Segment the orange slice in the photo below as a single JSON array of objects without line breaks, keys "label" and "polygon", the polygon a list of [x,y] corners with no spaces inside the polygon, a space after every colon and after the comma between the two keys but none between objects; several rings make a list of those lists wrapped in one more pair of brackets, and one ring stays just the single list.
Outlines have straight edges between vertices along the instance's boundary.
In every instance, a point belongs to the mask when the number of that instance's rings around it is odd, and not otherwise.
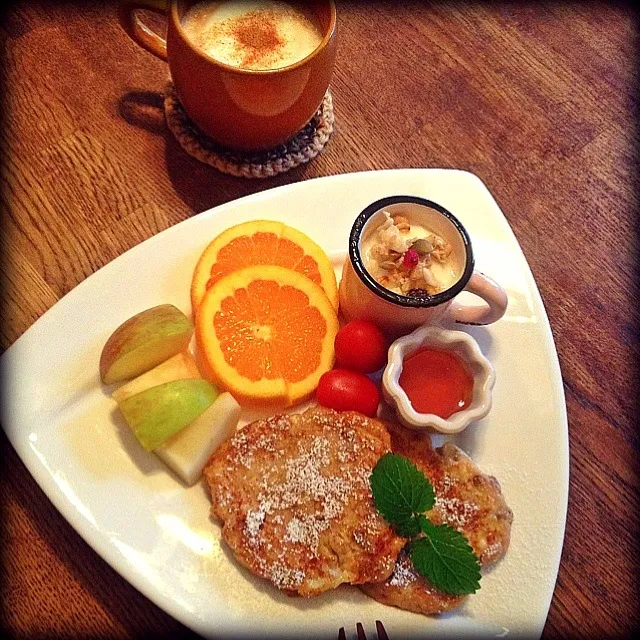
[{"label": "orange slice", "polygon": [[203,373],[240,400],[292,404],[308,396],[316,389],[321,375],[332,368],[334,361],[334,340],[339,326],[335,309],[322,288],[301,273],[278,266],[260,265],[241,269],[219,279],[206,291],[196,317],[195,332]]},{"label": "orange slice", "polygon": [[324,251],[305,234],[280,222],[263,220],[258,220],[240,224],[226,230],[216,237],[207,247],[200,258],[194,271],[191,289],[191,300],[195,315],[207,290],[223,277],[242,268],[255,265],[275,265],[292,269],[306,276],[323,288],[334,308],[338,309],[338,292],[335,274],[331,263]]}]

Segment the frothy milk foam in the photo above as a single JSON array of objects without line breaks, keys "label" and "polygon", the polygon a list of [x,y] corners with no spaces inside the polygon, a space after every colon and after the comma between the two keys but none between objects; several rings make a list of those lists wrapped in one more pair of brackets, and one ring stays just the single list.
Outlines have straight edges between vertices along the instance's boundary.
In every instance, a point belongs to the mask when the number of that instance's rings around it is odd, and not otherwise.
[{"label": "frothy milk foam", "polygon": [[290,65],[306,57],[318,47],[323,38],[322,29],[313,15],[290,3],[275,1],[252,1],[234,0],[220,1],[204,0],[192,6],[183,17],[182,26],[189,40],[198,48],[218,61],[241,69],[260,70],[275,69]]}]

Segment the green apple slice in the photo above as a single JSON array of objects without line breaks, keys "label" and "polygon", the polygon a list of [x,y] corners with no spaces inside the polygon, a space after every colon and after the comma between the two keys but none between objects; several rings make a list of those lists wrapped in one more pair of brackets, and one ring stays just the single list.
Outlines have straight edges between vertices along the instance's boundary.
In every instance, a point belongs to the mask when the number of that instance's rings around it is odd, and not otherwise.
[{"label": "green apple slice", "polygon": [[194,378],[168,382],[148,389],[124,399],[118,404],[126,421],[146,450],[151,451],[192,422],[212,404],[218,395],[217,390],[209,381]]},{"label": "green apple slice", "polygon": [[191,486],[197,482],[202,475],[203,468],[214,451],[226,440],[235,433],[242,408],[228,391],[220,394],[212,405],[190,424],[155,449],[154,453],[184,481],[187,486]]},{"label": "green apple slice", "polygon": [[102,350],[99,367],[101,380],[105,384],[111,384],[136,377],[187,348],[193,334],[193,324],[187,316],[171,304],[164,304],[143,311],[130,318],[117,328],[108,339]]},{"label": "green apple slice", "polygon": [[112,393],[112,397],[118,402],[147,389],[172,381],[193,378],[202,378],[194,358],[189,352],[181,352],[161,363],[149,371],[135,378],[117,389]]}]

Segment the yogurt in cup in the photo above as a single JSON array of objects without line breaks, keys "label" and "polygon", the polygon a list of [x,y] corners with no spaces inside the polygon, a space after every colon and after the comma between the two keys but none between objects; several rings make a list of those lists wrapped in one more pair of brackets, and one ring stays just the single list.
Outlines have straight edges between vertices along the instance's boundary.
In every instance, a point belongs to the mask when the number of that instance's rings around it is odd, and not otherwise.
[{"label": "yogurt in cup", "polygon": [[[340,309],[346,320],[361,319],[369,320],[391,335],[406,333],[424,324],[433,324],[444,320],[473,325],[486,325],[499,320],[506,311],[508,300],[505,290],[490,278],[474,270],[474,260],[471,240],[465,228],[453,214],[437,203],[416,196],[391,196],[372,203],[359,214],[351,229],[347,256],[339,289]],[[463,305],[454,300],[463,289],[483,298],[483,305]]]}]

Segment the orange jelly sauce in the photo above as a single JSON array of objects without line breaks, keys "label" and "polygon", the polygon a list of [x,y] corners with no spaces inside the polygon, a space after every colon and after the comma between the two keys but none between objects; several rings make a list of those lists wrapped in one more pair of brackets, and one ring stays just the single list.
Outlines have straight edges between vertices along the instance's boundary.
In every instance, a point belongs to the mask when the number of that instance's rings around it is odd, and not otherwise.
[{"label": "orange jelly sauce", "polygon": [[398,382],[406,393],[413,407],[417,412],[434,414],[445,419],[468,406],[472,399],[473,379],[458,356],[447,351],[425,347],[417,350],[406,357],[403,362],[403,368]]}]

